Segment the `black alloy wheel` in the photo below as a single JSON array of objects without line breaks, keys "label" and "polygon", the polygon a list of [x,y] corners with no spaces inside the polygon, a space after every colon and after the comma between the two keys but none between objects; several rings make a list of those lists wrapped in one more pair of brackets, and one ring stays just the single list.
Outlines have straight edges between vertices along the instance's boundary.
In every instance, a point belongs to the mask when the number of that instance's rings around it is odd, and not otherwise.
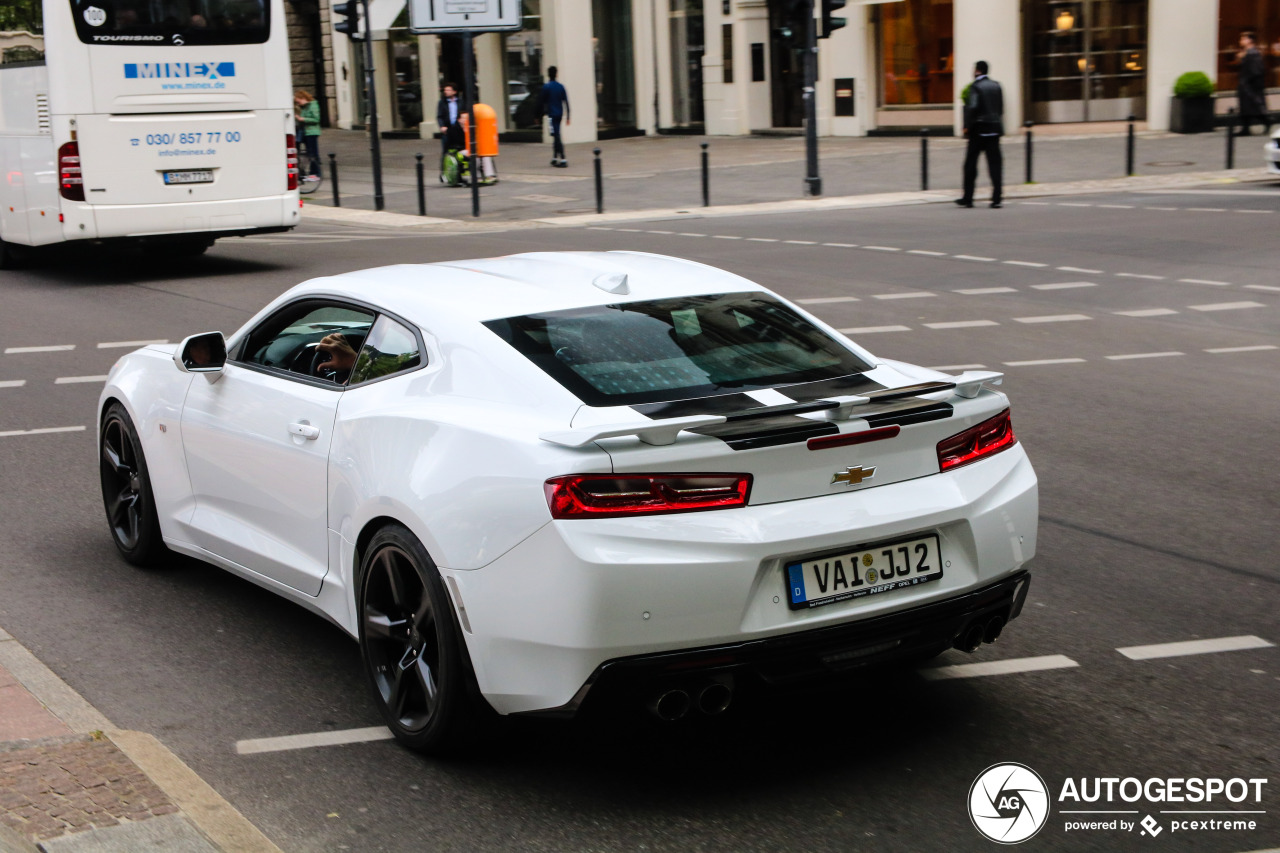
[{"label": "black alloy wheel", "polygon": [[113,403],[104,414],[100,434],[100,477],[105,512],[115,545],[127,562],[140,566],[153,565],[166,551],[161,535],[145,459],[136,430],[126,411],[119,403]]},{"label": "black alloy wheel", "polygon": [[471,692],[472,677],[449,597],[435,565],[417,539],[405,528],[393,525],[379,530],[365,550],[361,565],[360,604],[360,642],[365,670],[377,705],[395,738],[412,750],[436,754],[456,753],[467,746],[482,711]]}]

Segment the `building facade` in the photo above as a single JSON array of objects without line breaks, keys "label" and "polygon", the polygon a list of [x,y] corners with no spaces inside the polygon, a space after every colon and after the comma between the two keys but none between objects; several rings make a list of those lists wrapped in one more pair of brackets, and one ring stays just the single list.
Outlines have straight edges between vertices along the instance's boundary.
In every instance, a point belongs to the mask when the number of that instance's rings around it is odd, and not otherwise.
[{"label": "building facade", "polygon": [[[1237,39],[1241,30],[1256,30],[1267,61],[1267,85],[1280,103],[1280,0],[849,0],[839,13],[848,23],[819,42],[817,99],[819,135],[848,135],[960,128],[959,96],[977,60],[986,60],[1006,91],[1006,125],[1121,120],[1133,114],[1154,129],[1167,129],[1173,83],[1185,71],[1202,71],[1217,82],[1220,113],[1234,105]],[[476,77],[480,100],[494,107],[507,138],[537,140],[543,134],[536,107],[538,90],[552,64],[569,92],[573,119],[563,132],[568,143],[626,135],[691,132],[725,135],[799,132],[803,123],[803,31],[793,23],[797,0],[523,0],[524,29],[516,33],[486,34],[475,38]],[[434,113],[440,84],[462,78],[462,42],[455,36],[412,36],[404,0],[371,0],[380,128],[395,134],[429,136],[436,132]],[[334,125],[359,128],[367,120],[362,46],[331,30],[329,10],[323,9],[323,49],[327,88]]]}]

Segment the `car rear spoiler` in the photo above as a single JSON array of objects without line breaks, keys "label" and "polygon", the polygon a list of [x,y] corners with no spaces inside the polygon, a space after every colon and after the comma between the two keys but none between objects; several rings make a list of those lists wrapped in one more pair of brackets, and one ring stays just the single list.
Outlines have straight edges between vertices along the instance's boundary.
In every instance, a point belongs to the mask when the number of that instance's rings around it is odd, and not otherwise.
[{"label": "car rear spoiler", "polygon": [[867,394],[835,397],[808,402],[759,407],[723,415],[695,415],[621,424],[609,424],[543,432],[538,436],[541,440],[571,448],[580,448],[602,439],[633,435],[646,444],[661,446],[673,444],[681,431],[729,423],[787,415],[822,413],[827,420],[845,420],[860,406],[893,401],[909,397],[931,395],[949,391],[955,396],[970,398],[977,396],[984,384],[998,385],[1003,381],[1003,373],[985,371],[967,371],[949,381],[928,382],[871,392]]}]

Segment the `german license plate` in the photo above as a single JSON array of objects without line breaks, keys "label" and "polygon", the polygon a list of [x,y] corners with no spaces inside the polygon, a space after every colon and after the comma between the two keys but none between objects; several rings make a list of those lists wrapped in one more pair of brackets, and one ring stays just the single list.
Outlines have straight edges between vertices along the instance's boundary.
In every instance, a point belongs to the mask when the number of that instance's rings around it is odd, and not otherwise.
[{"label": "german license plate", "polygon": [[929,534],[911,538],[864,545],[785,564],[789,608],[795,610],[816,607],[941,579],[943,572],[938,535]]},{"label": "german license plate", "polygon": [[163,173],[164,184],[177,184],[206,183],[213,182],[214,179],[213,170],[183,170],[179,171],[167,171]]}]

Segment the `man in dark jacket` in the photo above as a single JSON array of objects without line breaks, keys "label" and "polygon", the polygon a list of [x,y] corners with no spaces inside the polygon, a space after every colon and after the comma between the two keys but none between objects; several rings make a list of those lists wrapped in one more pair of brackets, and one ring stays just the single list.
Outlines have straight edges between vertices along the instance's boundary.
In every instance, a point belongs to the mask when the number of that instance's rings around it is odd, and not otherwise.
[{"label": "man in dark jacket", "polygon": [[985,154],[992,187],[991,208],[1002,208],[1002,157],[999,140],[1003,132],[1003,98],[1001,85],[987,76],[988,65],[984,60],[975,63],[974,78],[964,103],[964,134],[969,139],[963,170],[963,197],[955,201],[960,207],[972,208],[979,155]]},{"label": "man in dark jacket", "polygon": [[566,89],[557,79],[557,66],[550,66],[547,71],[548,80],[539,93],[539,103],[540,113],[549,117],[553,144],[552,166],[563,168],[568,166],[565,156],[565,151],[561,137],[561,119],[567,124],[570,123],[570,107]]},{"label": "man in dark jacket", "polygon": [[1241,128],[1239,135],[1251,135],[1251,125],[1255,122],[1263,123],[1268,133],[1270,129],[1270,122],[1266,104],[1264,60],[1256,45],[1256,38],[1253,32],[1246,31],[1241,34],[1239,39],[1240,51],[1237,55],[1239,64],[1238,79],[1238,97]]},{"label": "man in dark jacket", "polygon": [[458,123],[458,117],[460,113],[460,106],[457,87],[452,83],[445,83],[442,88],[442,95],[438,102],[437,109],[437,125],[439,129],[442,143],[442,156],[447,153],[450,148],[461,148],[463,144],[462,128]]}]

